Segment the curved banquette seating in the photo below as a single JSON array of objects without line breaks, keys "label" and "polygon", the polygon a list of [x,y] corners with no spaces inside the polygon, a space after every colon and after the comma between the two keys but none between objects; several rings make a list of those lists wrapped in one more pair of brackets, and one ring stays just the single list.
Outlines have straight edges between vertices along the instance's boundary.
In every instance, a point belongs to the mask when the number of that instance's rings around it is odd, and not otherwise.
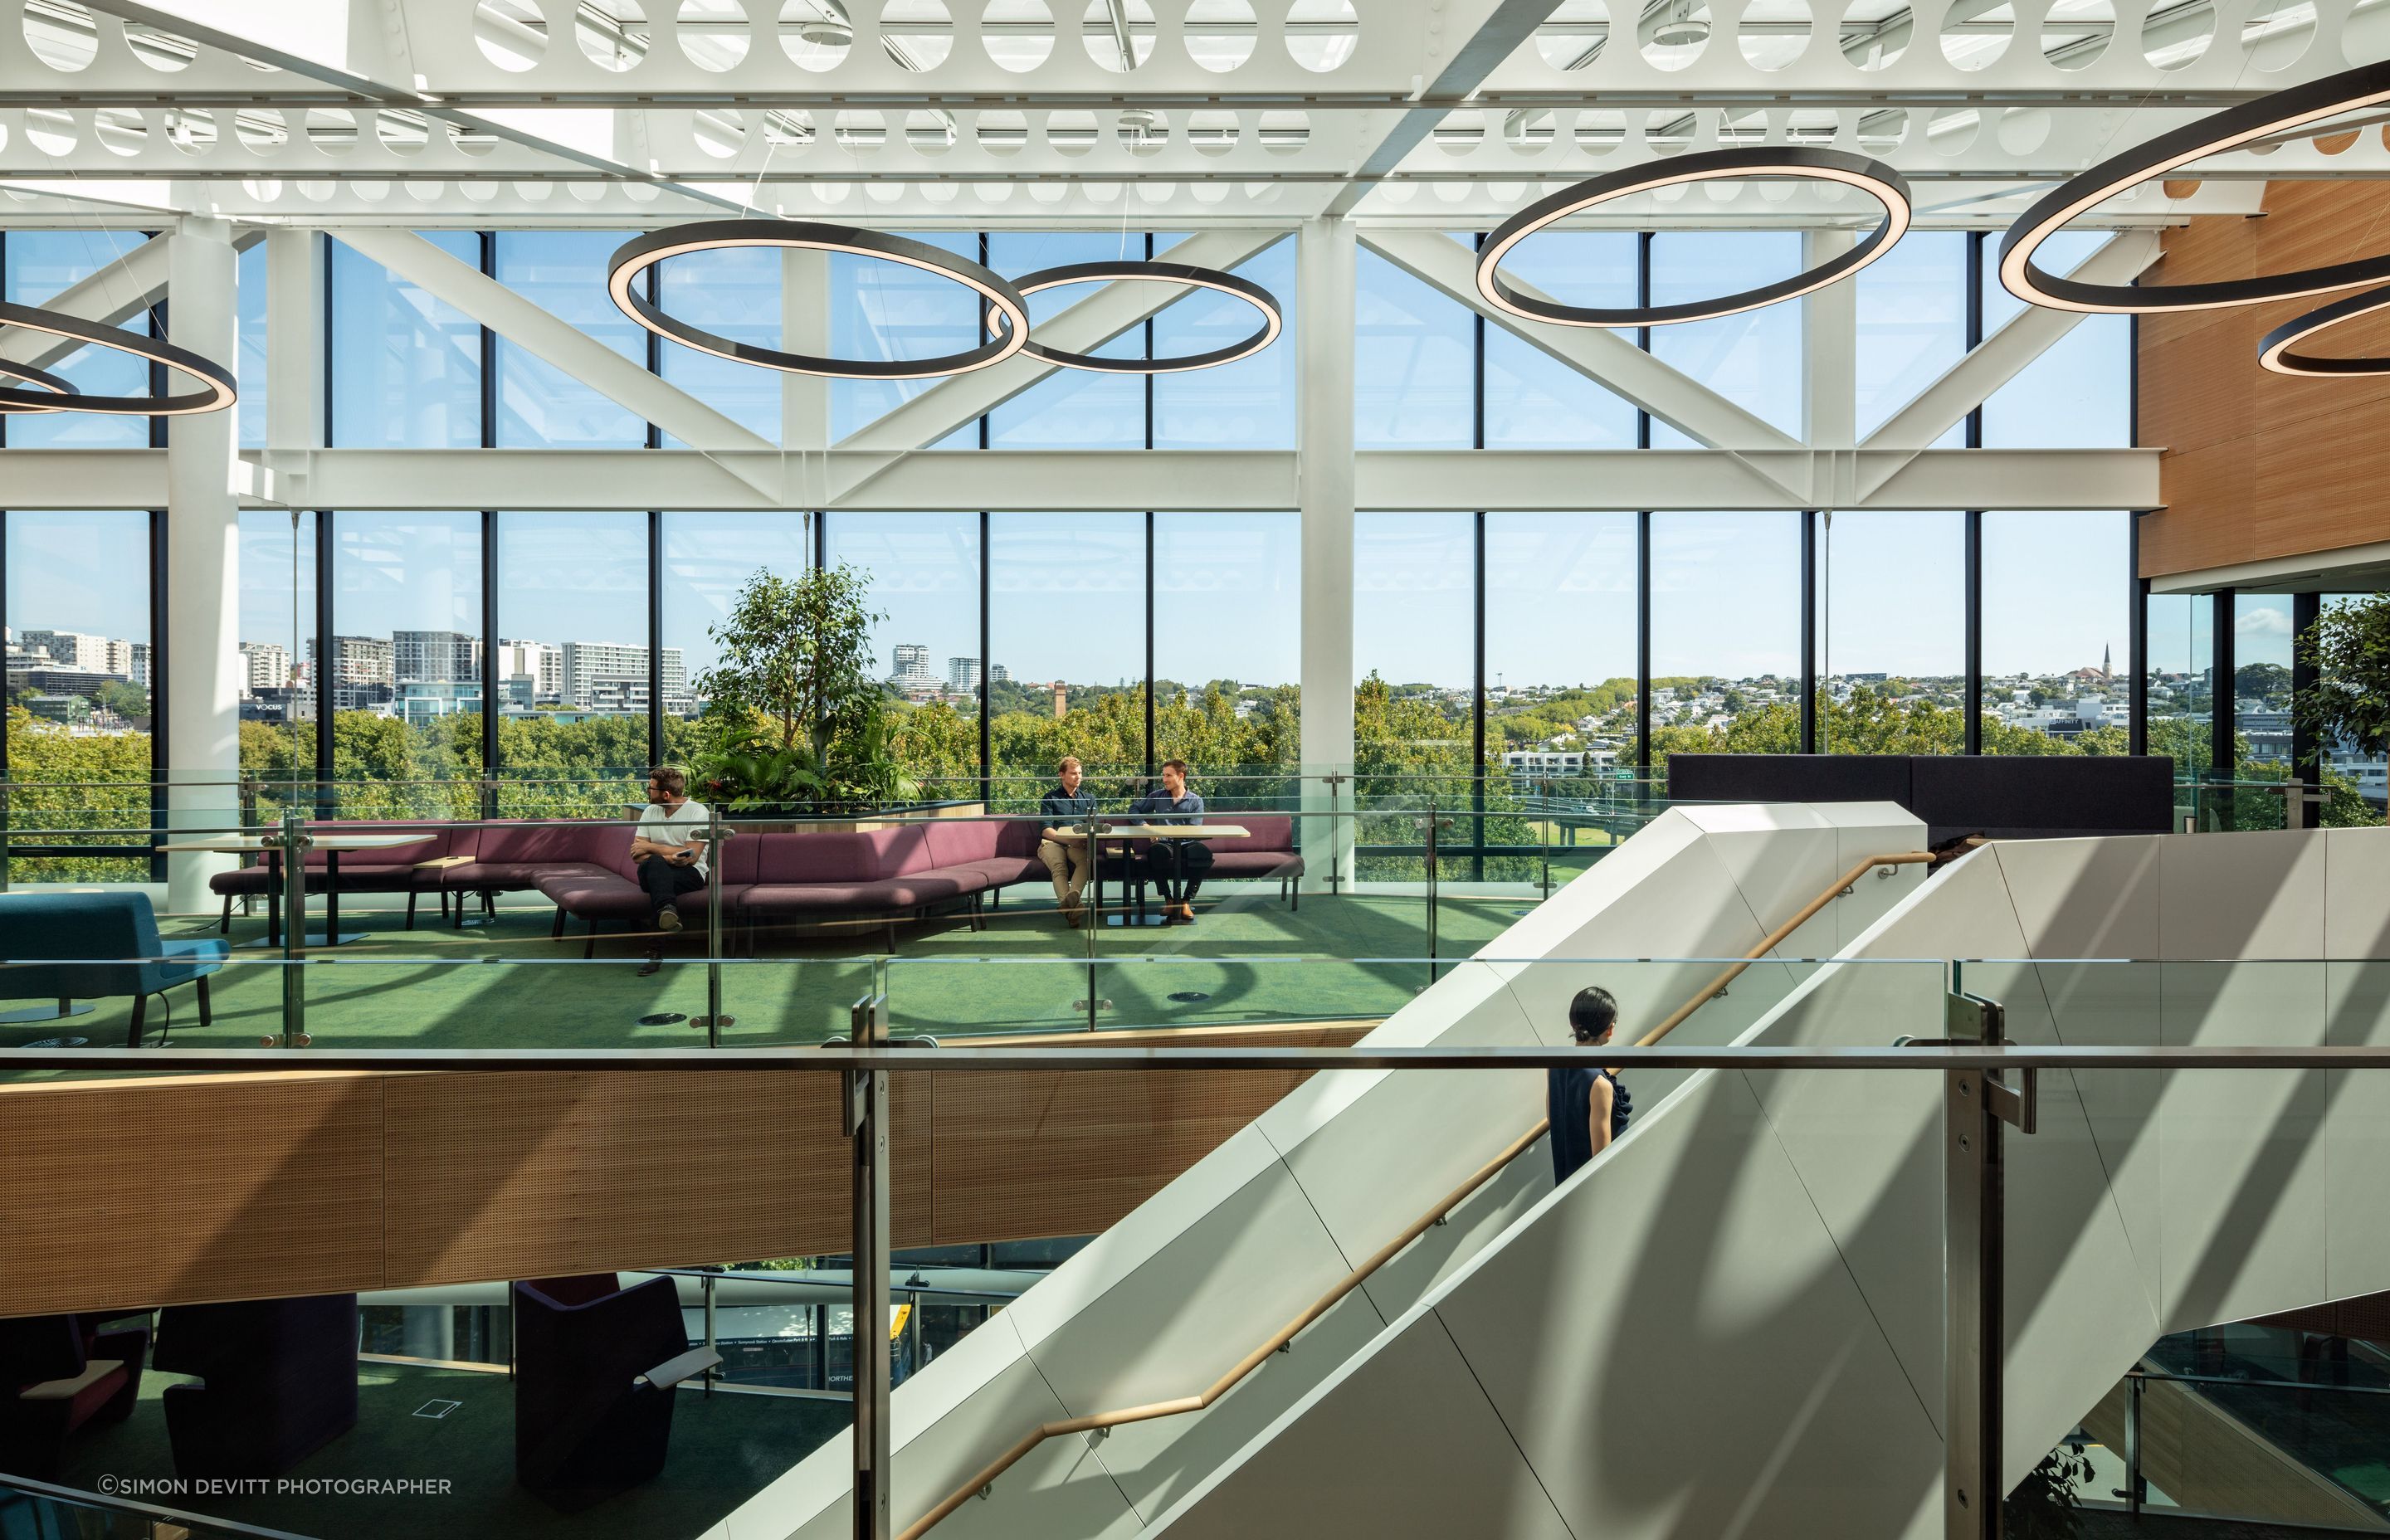
[{"label": "curved banquette seating", "polygon": [[[719,857],[721,902],[726,921],[748,930],[765,922],[867,918],[890,925],[942,906],[963,905],[977,923],[983,896],[1014,885],[1048,879],[1036,851],[1040,827],[1031,818],[952,817],[854,830],[777,829],[739,819]],[[556,905],[555,935],[573,918],[587,922],[592,938],[606,924],[643,925],[649,907],[629,853],[634,828],[626,822],[492,822],[475,824],[341,823],[312,827],[357,833],[422,833],[421,841],[346,855],[339,866],[339,891],[408,894],[409,924],[418,894],[450,894],[460,923],[468,896],[537,891]],[[1277,879],[1290,899],[1304,866],[1293,847],[1293,817],[1224,813],[1251,832],[1245,838],[1215,841],[1212,879]],[[225,900],[265,893],[269,873],[261,864],[212,876],[210,887]],[[330,876],[322,852],[310,851],[305,860],[309,892],[324,892]],[[702,919],[710,895],[703,890],[682,895],[676,905],[685,918]]]}]

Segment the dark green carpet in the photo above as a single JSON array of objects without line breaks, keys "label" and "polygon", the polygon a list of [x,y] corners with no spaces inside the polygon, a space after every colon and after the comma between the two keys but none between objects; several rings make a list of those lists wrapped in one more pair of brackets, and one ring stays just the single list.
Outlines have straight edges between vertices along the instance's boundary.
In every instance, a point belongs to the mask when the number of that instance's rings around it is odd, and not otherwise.
[{"label": "dark green carpet", "polygon": [[[293,1481],[349,1478],[447,1480],[446,1495],[348,1495],[316,1493],[143,1498],[158,1506],[332,1540],[501,1540],[505,1537],[570,1536],[576,1540],[691,1540],[849,1424],[848,1406],[841,1402],[731,1393],[677,1392],[667,1467],[656,1480],[570,1517],[556,1512],[513,1482],[512,1382],[501,1374],[361,1362],[358,1425],[286,1473]],[[174,1377],[145,1375],[141,1402],[126,1423],[77,1434],[58,1484],[97,1491],[104,1477],[130,1480],[171,1478],[174,1473],[159,1396]],[[462,1403],[442,1419],[412,1415],[435,1397]]]},{"label": "dark green carpet", "polygon": [[[421,1047],[699,1046],[705,1037],[685,1020],[642,1024],[640,1017],[707,1013],[702,932],[669,937],[662,973],[637,978],[648,937],[607,936],[585,962],[578,931],[560,944],[548,937],[553,910],[537,901],[502,906],[495,923],[453,931],[425,915],[411,932],[388,901],[359,897],[342,904],[342,929],[365,936],[305,965],[306,1027],[318,1046]],[[897,956],[872,956],[881,938],[876,928],[765,935],[755,956],[723,967],[726,1043],[812,1043],[846,1031],[853,1000],[884,987],[897,1032],[934,1035],[1085,1030],[1090,970],[1086,932],[1065,928],[1050,902],[1016,893],[976,931],[959,916],[899,927]],[[1297,911],[1258,885],[1203,898],[1196,926],[1099,931],[1093,970],[1100,1025],[1139,1027],[1368,1018],[1391,1013],[1429,981],[1424,964],[1360,964],[1348,959],[1428,956],[1428,905],[1417,896],[1306,897]],[[177,1046],[250,1047],[281,1029],[283,963],[265,947],[234,945],[232,959],[213,982],[213,1024],[201,1028],[190,989],[174,991],[168,1035]],[[1463,957],[1508,927],[1533,899],[1446,898],[1436,905],[1437,956]],[[71,1021],[0,1026],[0,1050],[67,1033],[106,1046],[124,1042],[129,1005],[119,998]],[[164,920],[167,935],[213,935],[215,926],[194,919]],[[234,918],[235,943],[263,936],[263,918]],[[148,1035],[156,1038],[161,1012],[152,999]]]}]

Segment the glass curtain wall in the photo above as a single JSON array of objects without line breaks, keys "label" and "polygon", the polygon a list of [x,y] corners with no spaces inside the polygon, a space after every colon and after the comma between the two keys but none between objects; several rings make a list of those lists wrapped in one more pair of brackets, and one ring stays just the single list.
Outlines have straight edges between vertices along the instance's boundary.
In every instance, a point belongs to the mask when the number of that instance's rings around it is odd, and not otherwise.
[{"label": "glass curtain wall", "polygon": [[1802,513],[1779,511],[1732,512],[1663,511],[1651,515],[1651,762],[1656,771],[1674,751],[1794,752],[1800,750]]},{"label": "glass curtain wall", "polygon": [[[893,743],[895,760],[927,800],[974,798],[980,764],[981,515],[974,512],[825,514],[824,559],[830,567],[851,566],[866,580],[873,672],[898,708]],[[1043,703],[1036,688],[1010,678],[989,686],[998,714],[1037,710]]]},{"label": "glass curtain wall", "polygon": [[1292,806],[1299,788],[1283,774],[1300,761],[1300,520],[1294,512],[1161,512],[1153,516],[1154,748],[1156,759],[1185,758],[1215,805],[1260,810]]},{"label": "glass curtain wall", "polygon": [[[47,847],[52,853],[10,857],[6,874],[14,881],[117,881],[148,879],[153,774],[151,533],[156,520],[145,510],[9,510],[0,516],[6,585],[0,598],[9,639],[6,752],[11,849]],[[143,853],[122,857],[101,853],[118,845]],[[147,382],[120,387],[139,393]]]},{"label": "glass curtain wall", "polygon": [[687,766],[702,752],[706,736],[698,719],[707,702],[707,674],[720,660],[719,631],[729,620],[744,588],[761,573],[794,575],[815,561],[816,527],[814,515],[791,511],[748,512],[666,510],[660,515],[661,566],[658,575],[661,644],[668,656],[677,651],[689,682],[688,694],[677,704],[666,703],[659,761]]},{"label": "glass curtain wall", "polygon": [[[2369,827],[2385,822],[2385,805],[2390,805],[2390,763],[2381,751],[2368,751],[2347,738],[2319,742],[2317,751],[2326,796],[2320,821],[2328,827]],[[2319,613],[2329,613],[2338,605],[2372,601],[2376,596],[2365,594],[2325,594],[2318,597]],[[2330,689],[2341,682],[2336,674],[2325,673],[2317,682],[2319,688]]]},{"label": "glass curtain wall", "polygon": [[[612,302],[606,287],[609,257],[626,237],[618,231],[502,231],[495,234],[492,275],[502,284],[636,364],[647,366],[649,335]],[[648,427],[641,419],[597,390],[502,335],[495,338],[497,417],[494,438],[497,447],[576,448],[637,448],[648,444]]]},{"label": "glass curtain wall", "polygon": [[[649,705],[655,696],[649,637],[648,516],[642,513],[508,511],[496,515],[495,570],[497,639],[488,675],[495,686],[498,725],[499,812],[503,816],[619,815],[623,802],[641,798],[649,758]],[[662,658],[662,699],[665,711],[688,710],[688,681],[680,649],[667,648]]]},{"label": "glass curtain wall", "polygon": [[2235,743],[2235,779],[2264,781],[2294,780],[2291,726],[2292,595],[2237,593],[2233,601],[2232,721]]},{"label": "glass curtain wall", "polygon": [[1983,746],[1987,754],[2124,753],[2128,748],[2130,700],[2130,514],[2119,511],[1995,510],[1982,514]]},{"label": "glass curtain wall", "polygon": [[1424,809],[1466,806],[1478,773],[1476,725],[1477,515],[1464,512],[1363,512],[1356,516],[1354,550],[1356,807],[1381,810],[1359,821],[1356,877],[1363,880],[1419,880],[1425,875],[1422,860],[1402,851],[1417,848],[1424,839]]},{"label": "glass curtain wall", "polygon": [[[988,516],[987,683],[1017,686],[1003,698],[1019,708],[994,712],[990,719],[990,766],[1001,802],[1042,788],[1063,754],[1078,756],[1100,796],[1126,796],[1147,773],[1149,647],[1147,614],[1149,514],[1133,512],[1053,513],[996,512]],[[951,683],[976,687],[982,661],[976,649],[944,661]]]},{"label": "glass curtain wall", "polygon": [[[0,243],[0,297],[13,303],[42,306],[130,254],[148,237],[136,231],[81,229],[10,230]],[[164,442],[152,436],[161,418],[71,412],[10,416],[4,426],[6,445],[27,448],[135,448]],[[142,395],[150,389],[150,369],[142,360],[117,350],[82,347],[53,366],[54,371],[88,395]],[[146,307],[117,324],[139,336],[155,336],[156,312]]]},{"label": "glass curtain wall", "polygon": [[320,695],[332,713],[334,778],[343,783],[341,804],[344,816],[476,816],[480,808],[478,779],[482,775],[482,515],[473,512],[340,512],[333,516],[332,627],[328,658],[310,660]]},{"label": "glass curtain wall", "polygon": [[312,662],[317,616],[316,577],[317,513],[256,508],[238,512],[239,587],[237,635],[240,654],[239,759],[244,779],[253,784],[251,812],[269,822],[289,802],[313,809],[312,792],[298,789],[316,780],[316,729]]},{"label": "glass curtain wall", "polygon": [[1884,511],[1819,514],[1818,520],[1818,751],[1841,753],[1960,753],[1965,748],[1966,693],[1963,513]]},{"label": "glass curtain wall", "polygon": [[2146,596],[2147,699],[2148,747],[2151,753],[2172,756],[2178,777],[2197,777],[2210,770],[2213,746],[2214,597],[2206,594],[2156,594]]}]

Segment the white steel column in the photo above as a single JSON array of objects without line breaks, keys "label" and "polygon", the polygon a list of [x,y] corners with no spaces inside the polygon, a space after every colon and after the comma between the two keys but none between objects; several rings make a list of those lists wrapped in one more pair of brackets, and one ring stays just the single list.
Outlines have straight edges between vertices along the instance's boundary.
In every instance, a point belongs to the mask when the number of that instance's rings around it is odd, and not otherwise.
[{"label": "white steel column", "polygon": [[[327,237],[314,229],[277,228],[267,233],[267,446],[271,452],[309,451],[325,445],[324,273]],[[304,456],[295,460],[294,468],[304,474]]]},{"label": "white steel column", "polygon": [[[1845,451],[1856,445],[1857,277],[1826,286],[1804,297],[1805,361],[1805,442],[1813,448]],[[1856,243],[1856,234],[1847,228],[1813,228],[1804,232],[1804,264],[1812,269],[1846,253]]]},{"label": "white steel column", "polygon": [[[782,349],[816,357],[830,355],[829,255],[817,250],[789,249],[782,252]],[[790,452],[818,452],[829,447],[830,380],[824,377],[784,372],[780,377],[783,406],[782,446]]]},{"label": "white steel column", "polygon": [[[235,493],[237,409],[169,419],[164,677],[151,681],[166,704],[169,828],[222,828],[238,804],[239,666],[237,648],[238,507]],[[236,358],[237,270],[229,226],[223,222],[186,216],[169,240],[168,326],[173,340],[212,360]],[[168,857],[168,910],[202,913],[211,905],[207,877],[234,864],[230,856],[192,853]],[[180,378],[170,378],[170,389],[187,388]]]},{"label": "white steel column", "polygon": [[[1306,221],[1298,233],[1297,314],[1301,443],[1298,471],[1301,526],[1301,758],[1307,775],[1349,774],[1355,758],[1354,625],[1356,242],[1354,229],[1345,219],[1330,216]],[[1325,890],[1333,875],[1349,889],[1353,877],[1354,819],[1308,820],[1304,832],[1306,891]],[[1353,808],[1353,782],[1346,780],[1333,793],[1326,783],[1313,777],[1303,782],[1303,808],[1308,814]]]}]

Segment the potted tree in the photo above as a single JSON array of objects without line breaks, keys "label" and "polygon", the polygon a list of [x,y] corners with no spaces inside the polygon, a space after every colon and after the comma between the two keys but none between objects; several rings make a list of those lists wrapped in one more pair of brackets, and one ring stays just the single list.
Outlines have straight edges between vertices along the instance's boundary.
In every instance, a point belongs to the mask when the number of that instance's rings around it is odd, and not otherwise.
[{"label": "potted tree", "polygon": [[870,672],[869,626],[882,617],[867,610],[867,576],[842,563],[786,577],[765,570],[748,580],[724,620],[708,630],[720,649],[719,661],[698,678],[697,688],[707,699],[708,745],[691,768],[707,801],[736,811],[783,816],[845,815],[880,810],[916,792],[891,751],[891,704]]}]

